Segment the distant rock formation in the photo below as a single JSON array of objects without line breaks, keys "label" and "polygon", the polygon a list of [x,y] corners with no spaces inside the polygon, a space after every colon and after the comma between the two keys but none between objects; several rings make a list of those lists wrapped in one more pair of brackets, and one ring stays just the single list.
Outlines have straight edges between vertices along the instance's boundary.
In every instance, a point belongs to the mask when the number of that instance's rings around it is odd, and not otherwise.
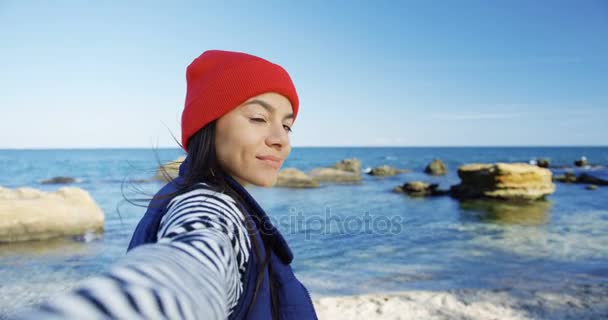
[{"label": "distant rock formation", "polygon": [[498,163],[494,164],[470,164],[462,166],[458,169],[458,174],[461,179],[461,184],[452,186],[451,191],[452,196],[459,199],[466,199],[485,198],[507,200],[534,200],[541,199],[555,191],[555,186],[552,182],[552,174],[550,170],[523,163]]},{"label": "distant rock formation", "polygon": [[361,180],[361,175],[352,172],[346,171],[341,170],[333,168],[315,168],[308,173],[315,181],[322,182],[347,183],[359,183]]},{"label": "distant rock formation", "polygon": [[393,176],[398,174],[410,172],[409,170],[402,169],[398,169],[394,167],[386,165],[382,165],[371,169],[367,174],[375,176]]},{"label": "distant rock formation", "polygon": [[185,156],[180,156],[175,160],[171,161],[160,166],[156,174],[153,179],[161,181],[169,182],[175,178],[179,175],[179,168],[181,164],[185,159]]},{"label": "distant rock formation", "polygon": [[426,173],[432,175],[445,175],[447,172],[447,167],[444,162],[438,159],[434,160],[428,164],[424,171]]},{"label": "distant rock formation", "polygon": [[361,173],[361,162],[359,159],[355,158],[351,158],[349,159],[345,159],[338,162],[332,167],[334,168],[343,171],[351,172],[360,175]]},{"label": "distant rock formation", "polygon": [[41,184],[66,184],[75,183],[76,181],[76,179],[71,177],[57,176],[59,177],[53,177],[53,178],[40,181]]},{"label": "distant rock formation", "polygon": [[295,168],[285,168],[279,172],[277,180],[274,187],[300,188],[315,188],[320,186],[319,182],[314,180],[303,172]]},{"label": "distant rock formation", "polygon": [[308,173],[315,181],[322,182],[347,183],[360,183],[361,179],[361,161],[355,158],[348,159],[345,159],[338,162],[332,166],[327,168],[315,168]]},{"label": "distant rock formation", "polygon": [[48,239],[53,237],[82,235],[91,232],[103,232],[104,214],[86,190],[73,187],[64,187],[55,192],[45,192],[31,188],[25,188],[9,189],[0,187],[0,242],[11,242]]}]

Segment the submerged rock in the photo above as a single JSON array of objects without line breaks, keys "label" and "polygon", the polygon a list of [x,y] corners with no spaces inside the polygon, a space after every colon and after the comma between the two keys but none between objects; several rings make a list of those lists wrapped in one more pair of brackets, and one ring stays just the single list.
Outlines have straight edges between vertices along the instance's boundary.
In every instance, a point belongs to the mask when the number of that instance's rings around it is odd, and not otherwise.
[{"label": "submerged rock", "polygon": [[550,165],[550,161],[548,159],[544,158],[540,158],[536,160],[536,165],[539,167],[544,168],[548,168]]},{"label": "submerged rock", "polygon": [[12,242],[34,240],[42,240],[62,236],[72,236],[83,235],[89,232],[103,232],[104,215],[101,209],[87,192],[79,188],[69,187],[62,188],[55,192],[45,192],[31,188],[6,189],[0,187],[0,242]]},{"label": "submerged rock", "polygon": [[485,199],[479,199],[475,200],[467,200],[460,202],[460,208],[465,210],[461,214],[471,217],[475,217],[481,221],[498,224],[540,225],[545,224],[549,219],[549,212],[552,205],[551,201],[527,201],[523,202],[487,200]]},{"label": "submerged rock", "polygon": [[319,182],[314,180],[303,172],[295,168],[287,168],[280,171],[278,175],[277,181],[275,184],[276,187],[301,188],[315,188],[320,186]]},{"label": "submerged rock", "polygon": [[578,176],[577,181],[577,182],[581,183],[585,183],[597,185],[608,185],[608,179],[600,178],[602,177],[595,176],[591,173],[583,173]]},{"label": "submerged rock", "polygon": [[588,190],[595,190],[599,187],[596,185],[587,185],[586,188]]},{"label": "submerged rock", "polygon": [[428,164],[424,171],[425,173],[433,175],[445,175],[447,172],[447,167],[440,159],[436,159],[434,160]]},{"label": "submerged rock", "polygon": [[39,183],[44,184],[66,184],[75,183],[76,181],[76,179],[71,177],[59,176],[58,177],[54,177],[50,179],[43,180]]},{"label": "submerged rock", "polygon": [[553,179],[554,181],[566,183],[576,183],[578,180],[576,174],[575,174],[571,172],[567,172],[561,175],[556,175]]},{"label": "submerged rock", "polygon": [[393,191],[407,194],[414,197],[433,196],[444,195],[449,194],[449,190],[438,190],[438,184],[430,184],[425,182],[419,181],[413,181],[405,183],[401,186],[396,187]]},{"label": "submerged rock", "polygon": [[175,178],[179,175],[179,168],[181,164],[185,159],[185,156],[180,156],[175,160],[171,161],[160,166],[156,174],[153,179],[156,180],[169,182]]},{"label": "submerged rock", "polygon": [[398,169],[394,167],[386,165],[382,165],[371,169],[367,172],[366,173],[370,175],[377,176],[391,176],[403,173],[411,172],[408,170],[402,169]]},{"label": "submerged rock", "polygon": [[461,184],[452,186],[451,192],[454,197],[460,199],[466,199],[485,198],[507,200],[534,200],[541,199],[555,191],[555,186],[552,182],[552,174],[550,170],[523,163],[498,163],[494,164],[470,164],[462,166],[458,169],[458,174],[461,179]]},{"label": "submerged rock", "polygon": [[579,159],[574,161],[574,165],[578,167],[583,167],[588,165],[587,157],[583,156]]},{"label": "submerged rock", "polygon": [[574,172],[565,172],[564,174],[555,176],[554,180],[558,182],[569,183],[594,184],[592,185],[608,185],[608,179],[605,172],[584,172],[577,176]]}]

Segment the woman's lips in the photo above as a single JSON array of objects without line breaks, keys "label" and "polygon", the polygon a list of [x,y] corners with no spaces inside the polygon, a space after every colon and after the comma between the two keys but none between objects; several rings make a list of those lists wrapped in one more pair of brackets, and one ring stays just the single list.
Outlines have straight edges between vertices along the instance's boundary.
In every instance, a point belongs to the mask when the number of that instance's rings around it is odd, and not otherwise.
[{"label": "woman's lips", "polygon": [[256,158],[266,164],[276,169],[280,168],[282,163],[282,159],[277,157],[271,156],[257,156]]}]

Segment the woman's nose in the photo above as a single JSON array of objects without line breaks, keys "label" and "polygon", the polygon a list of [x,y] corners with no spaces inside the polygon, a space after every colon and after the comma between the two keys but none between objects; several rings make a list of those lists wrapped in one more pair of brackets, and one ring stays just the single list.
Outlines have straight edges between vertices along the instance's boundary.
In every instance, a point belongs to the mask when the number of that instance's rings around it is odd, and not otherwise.
[{"label": "woman's nose", "polygon": [[286,146],[289,142],[289,138],[287,130],[284,127],[282,123],[277,124],[279,125],[272,125],[268,136],[266,140],[267,140],[267,144],[271,146],[277,146],[282,147]]}]

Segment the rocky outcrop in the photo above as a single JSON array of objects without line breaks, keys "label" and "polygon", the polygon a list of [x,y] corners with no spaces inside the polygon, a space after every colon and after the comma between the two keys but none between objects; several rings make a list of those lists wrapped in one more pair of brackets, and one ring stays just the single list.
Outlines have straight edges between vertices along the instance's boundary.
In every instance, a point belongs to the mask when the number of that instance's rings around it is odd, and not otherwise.
[{"label": "rocky outcrop", "polygon": [[552,174],[550,170],[523,163],[497,163],[495,164],[470,164],[462,166],[458,169],[458,174],[461,180],[461,184],[451,187],[451,194],[458,199],[466,199],[485,198],[507,200],[534,200],[541,199],[555,191],[555,186],[552,182]]},{"label": "rocky outcrop", "polygon": [[355,158],[351,158],[349,159],[345,159],[338,162],[331,168],[334,168],[343,171],[355,173],[355,174],[360,175],[361,173],[361,162],[359,159]]},{"label": "rocky outcrop", "polygon": [[434,160],[428,164],[424,171],[426,173],[432,175],[445,175],[447,172],[447,167],[441,160],[437,159]]},{"label": "rocky outcrop", "polygon": [[154,178],[152,179],[168,182],[175,178],[179,175],[179,168],[181,164],[185,159],[185,156],[181,156],[173,161],[167,163],[160,166]]},{"label": "rocky outcrop", "polygon": [[402,169],[398,169],[394,167],[386,165],[382,165],[371,169],[367,174],[375,176],[393,176],[398,174],[410,172],[409,170]]},{"label": "rocky outcrop", "polygon": [[34,240],[40,240],[62,236],[71,236],[82,235],[88,232],[102,232],[104,223],[104,214],[100,208],[86,191],[79,188],[69,187],[62,188],[55,192],[45,192],[30,188],[9,189],[0,187],[0,242],[10,242]]},{"label": "rocky outcrop", "polygon": [[361,180],[361,175],[353,172],[345,171],[333,168],[315,168],[308,173],[315,181],[322,182],[348,183],[359,183]]},{"label": "rocky outcrop", "polygon": [[446,190],[438,190],[438,184],[430,184],[425,182],[419,181],[413,181],[405,183],[401,186],[396,187],[393,191],[407,194],[414,197],[432,196],[445,195],[450,192]]},{"label": "rocky outcrop", "polygon": [[285,168],[278,173],[277,183],[275,183],[275,187],[300,188],[315,188],[320,186],[319,182],[314,180],[303,172],[295,168]]},{"label": "rocky outcrop", "polygon": [[359,183],[361,180],[361,161],[355,158],[351,158],[349,159],[345,159],[338,162],[332,166],[327,168],[315,168],[308,173],[311,178],[315,181],[320,182],[349,183]]}]

